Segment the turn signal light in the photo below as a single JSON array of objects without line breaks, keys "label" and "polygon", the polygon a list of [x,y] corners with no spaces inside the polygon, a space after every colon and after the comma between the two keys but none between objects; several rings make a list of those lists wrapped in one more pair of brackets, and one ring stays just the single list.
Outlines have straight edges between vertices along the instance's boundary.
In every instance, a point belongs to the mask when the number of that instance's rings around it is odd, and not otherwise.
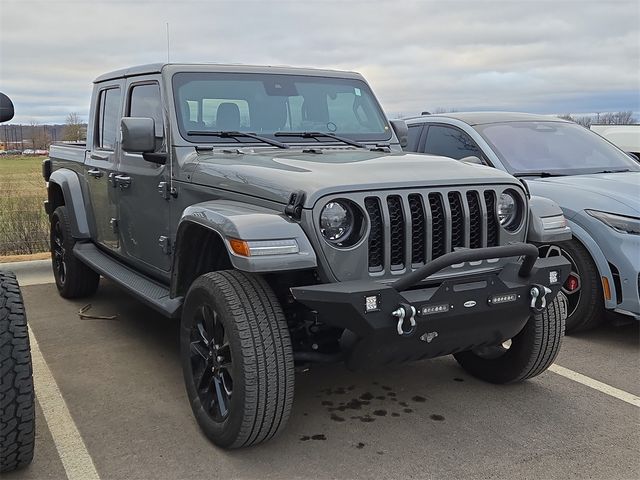
[{"label": "turn signal light", "polygon": [[602,279],[602,284],[604,296],[606,300],[611,300],[612,298],[611,291],[609,283],[608,278],[603,276]]},{"label": "turn signal light", "polygon": [[238,255],[244,256],[246,257],[250,256],[250,249],[247,241],[236,239],[229,239],[229,243],[233,251]]}]

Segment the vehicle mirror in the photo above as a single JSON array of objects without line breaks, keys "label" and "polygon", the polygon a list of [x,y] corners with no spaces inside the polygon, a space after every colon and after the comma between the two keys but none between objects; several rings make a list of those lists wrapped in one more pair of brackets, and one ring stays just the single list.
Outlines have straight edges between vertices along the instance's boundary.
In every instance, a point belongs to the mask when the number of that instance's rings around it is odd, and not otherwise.
[{"label": "vehicle mirror", "polygon": [[0,123],[10,121],[14,116],[14,106],[12,102],[8,96],[0,92]]},{"label": "vehicle mirror", "polygon": [[124,151],[132,153],[149,153],[154,152],[156,147],[155,134],[155,123],[152,118],[132,117],[123,117],[121,121],[122,138],[121,145]]},{"label": "vehicle mirror", "polygon": [[402,149],[408,145],[408,135],[409,133],[407,123],[403,120],[391,120],[390,123],[399,142]]},{"label": "vehicle mirror", "polygon": [[481,159],[479,157],[475,156],[466,156],[468,157],[461,158],[460,161],[466,162],[474,164],[483,165],[483,163]]}]

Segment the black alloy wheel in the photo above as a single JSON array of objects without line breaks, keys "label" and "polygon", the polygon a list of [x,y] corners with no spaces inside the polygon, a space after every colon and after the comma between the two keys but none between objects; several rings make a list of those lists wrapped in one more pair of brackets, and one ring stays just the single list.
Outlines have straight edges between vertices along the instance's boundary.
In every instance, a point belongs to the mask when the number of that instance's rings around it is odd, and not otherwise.
[{"label": "black alloy wheel", "polygon": [[51,235],[51,244],[53,259],[53,267],[57,278],[62,286],[65,284],[67,271],[66,262],[66,251],[63,238],[61,225],[60,221],[56,221],[52,226]]},{"label": "black alloy wheel", "polygon": [[233,391],[233,365],[230,345],[223,325],[216,310],[208,305],[204,305],[195,312],[195,317],[191,331],[191,362],[193,377],[200,401],[207,412],[215,421],[220,422],[224,421],[228,415]]}]

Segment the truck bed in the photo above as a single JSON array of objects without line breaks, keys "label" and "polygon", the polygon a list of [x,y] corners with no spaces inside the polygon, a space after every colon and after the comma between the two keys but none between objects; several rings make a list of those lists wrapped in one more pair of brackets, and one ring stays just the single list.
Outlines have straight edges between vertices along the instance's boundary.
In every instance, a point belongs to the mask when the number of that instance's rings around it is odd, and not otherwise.
[{"label": "truck bed", "polygon": [[72,144],[51,144],[49,152],[49,157],[53,160],[61,160],[72,161],[80,163],[84,163],[85,159],[85,154],[87,150],[85,143],[74,143]]}]

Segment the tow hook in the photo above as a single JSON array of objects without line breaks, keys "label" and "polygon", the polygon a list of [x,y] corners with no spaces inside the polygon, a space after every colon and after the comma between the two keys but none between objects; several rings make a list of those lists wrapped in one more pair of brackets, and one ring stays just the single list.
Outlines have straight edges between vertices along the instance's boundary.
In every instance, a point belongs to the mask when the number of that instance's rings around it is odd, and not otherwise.
[{"label": "tow hook", "polygon": [[547,294],[551,293],[551,290],[547,287],[543,285],[534,284],[531,288],[530,293],[531,297],[531,301],[530,306],[532,310],[536,312],[540,312],[545,309],[547,304],[546,297]]},{"label": "tow hook", "polygon": [[[398,319],[397,325],[397,329],[398,335],[402,336],[406,336],[410,335],[414,332],[416,325],[415,314],[416,316],[416,308],[407,304],[401,304],[396,310],[392,312],[392,315]],[[410,325],[409,330],[405,331],[404,328],[404,322],[407,317]]]}]

